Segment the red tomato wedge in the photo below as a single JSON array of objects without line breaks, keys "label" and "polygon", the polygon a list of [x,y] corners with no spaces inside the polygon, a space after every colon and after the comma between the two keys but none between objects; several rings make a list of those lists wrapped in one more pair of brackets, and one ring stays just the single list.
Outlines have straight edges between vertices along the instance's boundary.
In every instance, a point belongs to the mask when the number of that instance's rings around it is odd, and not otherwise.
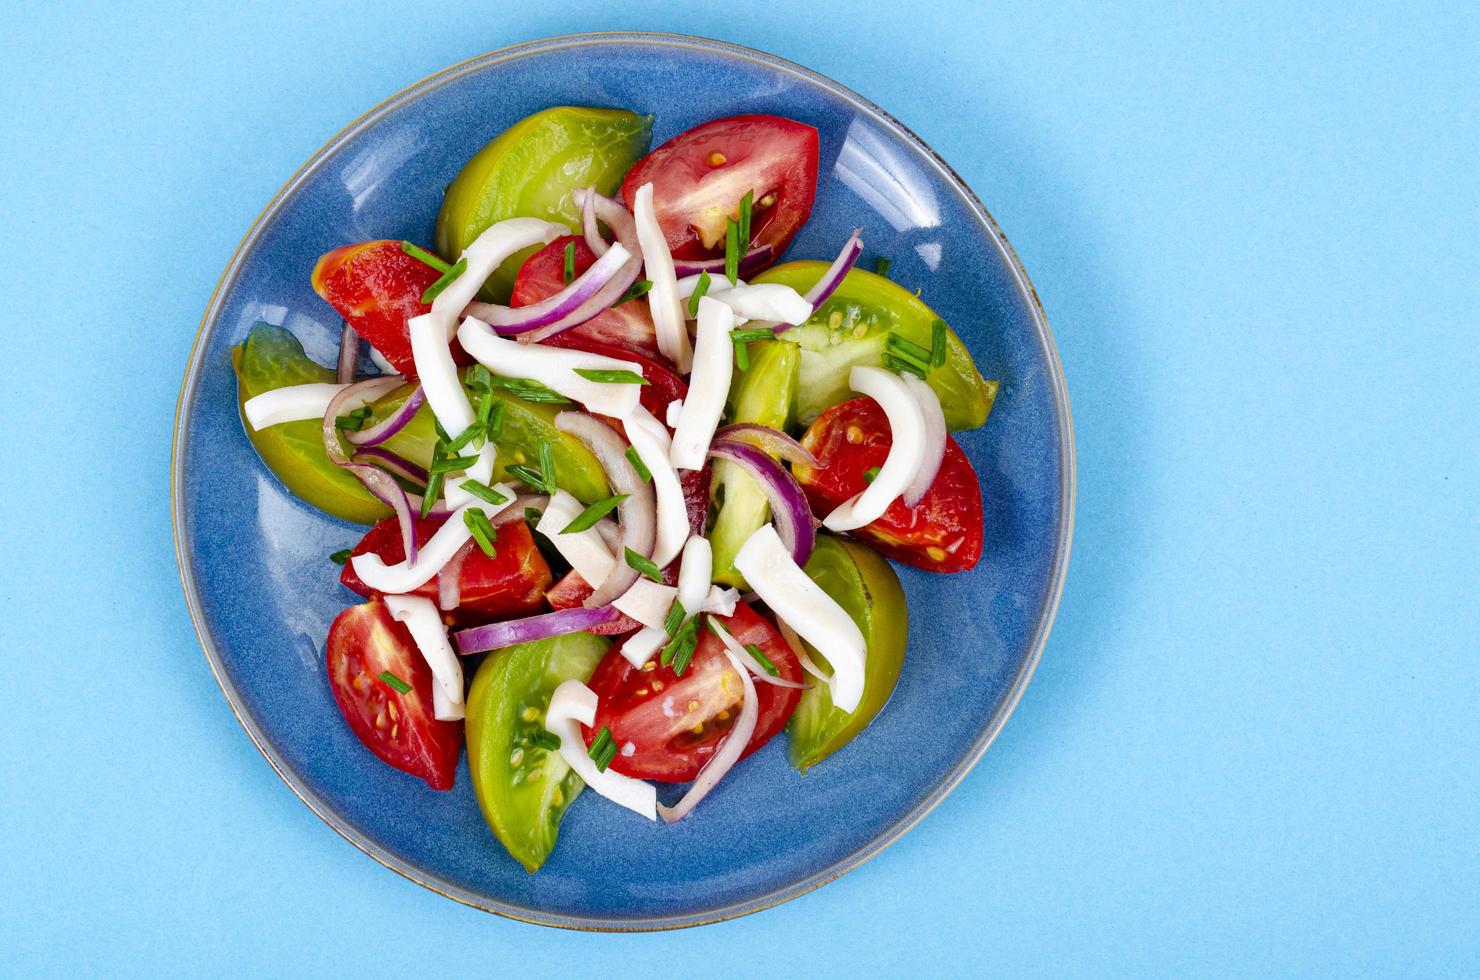
[{"label": "red tomato wedge", "polygon": [[771,115],[743,115],[709,121],[668,140],[636,164],[624,180],[622,192],[629,205],[642,185],[653,182],[656,216],[675,257],[694,259],[723,254],[728,219],[737,217],[741,200],[748,191],[752,194],[751,246],[771,245],[778,257],[810,215],[816,192],[819,153],[818,132],[813,126]]},{"label": "red tomato wedge", "polygon": [[[604,725],[610,728],[618,750],[610,768],[629,776],[666,782],[685,782],[694,779],[734,725],[743,695],[743,685],[724,653],[723,643],[700,623],[698,645],[684,676],[678,677],[655,658],[643,669],[635,669],[613,647],[593,672],[589,685],[599,698],[594,727],[584,732],[589,744]],[[779,677],[794,681],[804,680],[797,658],[772,624],[742,601],[731,618],[719,620],[742,645],[757,644],[777,668]],[[758,722],[744,753],[747,757],[775,736],[787,723],[800,700],[801,690],[756,681]]]},{"label": "red tomato wedge", "polygon": [[[432,673],[404,625],[394,620],[383,602],[374,598],[368,603],[346,609],[331,625],[326,652],[327,671],[334,697],[349,727],[367,748],[390,766],[423,780],[435,790],[451,790],[463,740],[463,724],[438,720],[433,716]],[[403,694],[383,676],[392,675],[412,689]]]},{"label": "red tomato wedge", "polygon": [[[557,610],[580,607],[595,589],[572,569],[546,592],[546,599],[552,608]],[[595,635],[612,636],[620,636],[642,628],[642,624],[619,612],[617,619],[607,624],[590,628],[588,631]]]},{"label": "red tomato wedge", "polygon": [[[428,312],[431,304],[421,303],[421,295],[442,275],[436,269],[405,253],[397,240],[376,240],[338,247],[322,256],[315,265],[311,278],[312,286],[365,341],[377,349],[408,381],[417,377],[407,327],[408,319]],[[453,358],[460,364],[472,364],[472,359],[453,341]]]},{"label": "red tomato wedge", "polygon": [[[926,571],[953,572],[974,568],[981,556],[983,544],[983,507],[977,474],[955,440],[948,436],[944,459],[935,480],[916,509],[911,510],[900,500],[895,500],[880,519],[850,533],[875,545],[884,555]],[[820,461],[817,470],[797,465],[793,471],[817,514],[824,515],[867,487],[866,470],[883,465],[893,441],[885,412],[870,398],[856,398],[830,408],[811,424],[801,441]]]},{"label": "red tomato wedge", "polygon": [[[476,544],[463,562],[458,577],[460,601],[458,608],[447,615],[458,625],[478,625],[494,620],[531,614],[541,609],[541,599],[552,578],[550,568],[536,546],[528,524],[521,520],[499,526],[494,558],[489,558]],[[374,553],[388,564],[400,563],[405,557],[399,525],[394,517],[374,526],[353,550],[352,555]],[[346,563],[341,574],[341,583],[361,596],[373,597],[376,593],[360,579],[351,561]],[[418,542],[425,543],[447,518],[413,519]],[[438,580],[434,578],[413,593],[438,601]]]},{"label": "red tomato wedge", "polygon": [[[654,357],[659,356],[654,326],[647,302],[630,300],[605,311],[588,321],[551,338],[546,342],[559,346],[579,346],[574,341],[587,341],[638,352]],[[579,236],[564,236],[553,241],[525,260],[517,275],[510,302],[513,307],[528,306],[558,293],[568,286],[564,278],[566,245],[574,246],[574,274],[578,276],[588,270],[597,258]]]}]

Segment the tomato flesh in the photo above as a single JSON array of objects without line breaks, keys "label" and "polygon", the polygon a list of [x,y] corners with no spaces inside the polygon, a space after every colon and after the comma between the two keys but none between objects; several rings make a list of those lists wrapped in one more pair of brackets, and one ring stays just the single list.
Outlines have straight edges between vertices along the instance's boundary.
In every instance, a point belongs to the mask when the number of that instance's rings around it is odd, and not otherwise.
[{"label": "tomato flesh", "polygon": [[[744,688],[725,654],[723,643],[701,624],[698,644],[687,670],[681,678],[655,658],[643,669],[633,668],[615,647],[603,658],[588,683],[599,698],[595,725],[585,733],[589,744],[603,726],[609,727],[619,750],[610,767],[631,777],[681,783],[694,779],[713,755],[738,718]],[[716,617],[742,645],[757,644],[777,668],[778,676],[793,681],[803,680],[802,668],[791,649],[771,623],[741,601],[730,618]],[[752,754],[781,730],[795,710],[802,691],[755,680],[758,715],[756,727],[742,757]]]},{"label": "tomato flesh", "polygon": [[[385,604],[377,598],[342,612],[331,626],[326,649],[326,665],[333,695],[349,727],[366,747],[386,764],[425,781],[432,789],[451,790],[463,740],[463,724],[435,719],[432,693],[433,675],[404,625],[394,620]],[[409,692],[401,693],[381,676],[388,672],[412,687]]]},{"label": "tomato flesh", "polygon": [[[321,257],[312,271],[312,286],[366,342],[373,346],[409,381],[417,378],[406,321],[430,311],[430,304],[421,302],[421,295],[442,276],[438,270],[404,252],[398,240],[374,240],[335,248]],[[459,364],[472,364],[472,360],[454,340],[452,346],[454,358]]]},{"label": "tomato flesh", "polygon": [[[477,625],[491,620],[531,614],[541,608],[541,599],[552,578],[550,569],[535,543],[528,525],[522,519],[499,526],[494,558],[490,558],[475,545],[462,563],[458,578],[459,607],[447,614],[457,625]],[[405,554],[398,520],[392,518],[375,525],[353,550],[352,556],[374,552],[388,565],[404,561]],[[341,574],[341,583],[361,596],[372,597],[377,594],[356,575],[352,559],[346,563]],[[418,543],[426,542],[447,518],[413,518]],[[413,592],[437,602],[439,591],[436,577]]]},{"label": "tomato flesh", "polygon": [[[953,572],[974,568],[981,556],[983,544],[983,508],[978,477],[960,446],[950,436],[938,475],[917,508],[912,510],[897,498],[879,519],[850,533],[869,542],[888,557],[928,571]],[[793,471],[817,514],[824,515],[867,487],[866,470],[883,466],[893,441],[885,412],[870,398],[855,398],[828,409],[811,424],[801,442],[818,457],[820,465],[814,469],[799,465]]]},{"label": "tomato flesh", "polygon": [[636,164],[623,182],[623,197],[630,204],[639,188],[652,181],[655,212],[673,255],[691,260],[723,252],[728,219],[737,218],[740,202],[747,192],[753,193],[751,246],[770,245],[778,257],[810,214],[816,193],[819,147],[816,128],[782,117],[756,114],[730,117],[706,122],[667,141]]},{"label": "tomato flesh", "polygon": [[[579,339],[639,352],[652,356],[659,356],[654,325],[647,302],[628,301],[604,311],[588,321],[549,338],[546,342],[560,346],[578,346],[568,341]],[[577,278],[595,264],[596,258],[581,236],[564,236],[556,239],[529,257],[518,270],[510,302],[513,307],[528,306],[553,296],[568,287],[564,278],[565,254],[568,245],[573,246],[573,272]]]}]

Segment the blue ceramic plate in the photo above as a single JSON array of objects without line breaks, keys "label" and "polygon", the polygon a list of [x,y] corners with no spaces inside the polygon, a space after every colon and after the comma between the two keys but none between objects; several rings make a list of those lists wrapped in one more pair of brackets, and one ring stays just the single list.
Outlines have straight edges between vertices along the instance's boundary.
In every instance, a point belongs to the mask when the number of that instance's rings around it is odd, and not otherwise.
[{"label": "blue ceramic plate", "polygon": [[[230,262],[206,312],[185,376],[174,435],[172,499],[176,544],[186,596],[210,665],[246,732],[296,794],[340,834],[382,864],[457,901],[520,919],[579,929],[658,929],[722,920],[773,905],[825,883],[880,851],[929,812],[977,762],[1022,694],[1048,634],[1065,573],[1072,522],[1074,452],[1063,378],[1047,324],[1023,268],[978,199],[928,147],[879,108],[826,78],[768,55],[717,42],[657,34],[600,34],[543,40],[482,56],[415,84],[356,121],[309,160],[267,206]],[[813,124],[821,133],[821,174],[815,210],[787,256],[830,259],[854,226],[862,226],[870,254],[891,256],[893,279],[912,286],[961,333],[985,376],[1001,380],[1001,392],[986,427],[958,436],[982,478],[987,528],[986,556],[972,573],[940,577],[900,567],[911,610],[910,649],[897,690],[874,724],[851,744],[803,777],[787,765],[782,736],[735,770],[690,818],[677,825],[650,824],[587,793],[567,811],[555,853],[533,876],[512,860],[483,824],[463,762],[453,792],[438,793],[374,760],[343,723],[324,678],[323,649],[329,624],[352,600],[326,556],[357,541],[362,530],[326,516],[290,497],[259,461],[239,422],[229,351],[258,319],[290,328],[320,362],[333,364],[342,322],[310,289],[309,272],[319,254],[344,243],[379,237],[429,242],[443,189],[475,149],[528,113],[558,104],[624,107],[656,115],[654,145],[706,119],[746,112],[777,113]]]}]

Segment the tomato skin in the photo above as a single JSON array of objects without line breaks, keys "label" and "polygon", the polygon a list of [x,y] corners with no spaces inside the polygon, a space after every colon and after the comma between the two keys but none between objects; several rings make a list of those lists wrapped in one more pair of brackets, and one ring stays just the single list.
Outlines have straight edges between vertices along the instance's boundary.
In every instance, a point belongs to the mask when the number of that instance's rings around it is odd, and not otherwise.
[{"label": "tomato skin", "polygon": [[[397,240],[375,240],[338,247],[320,257],[312,271],[312,286],[368,344],[376,348],[407,380],[415,380],[416,374],[406,323],[410,318],[430,312],[430,304],[421,302],[421,295],[442,276],[436,269],[405,253]],[[460,365],[473,362],[454,340],[452,346],[454,358]]]},{"label": "tomato skin", "polygon": [[[546,591],[545,599],[554,610],[559,610],[579,607],[594,592],[594,588],[582,578],[578,572],[571,570]],[[642,628],[642,624],[619,612],[616,620],[609,623],[588,629],[587,632],[600,636],[620,636]]]},{"label": "tomato skin", "polygon": [[[698,645],[683,678],[654,659],[645,670],[634,669],[614,646],[593,672],[589,685],[599,698],[595,725],[584,732],[589,745],[603,726],[609,727],[619,750],[610,767],[629,776],[666,782],[686,782],[694,779],[716,751],[737,716],[744,689],[725,655],[723,643],[700,623]],[[794,681],[804,680],[802,669],[793,652],[770,622],[741,601],[730,618],[716,617],[742,645],[757,644],[775,665],[781,678]],[[786,725],[802,696],[800,688],[785,688],[756,680],[758,719],[742,758],[759,749]],[[705,731],[695,739],[690,725],[703,722]],[[665,713],[665,704],[682,714],[674,718]],[[635,747],[630,754],[623,754],[628,743]]]},{"label": "tomato skin", "polygon": [[[914,567],[936,572],[956,572],[974,568],[981,556],[983,544],[983,509],[978,476],[955,440],[948,436],[945,454],[936,479],[914,511],[897,498],[879,519],[850,533],[873,544],[883,554]],[[819,458],[820,466],[815,470],[799,465],[793,471],[817,514],[824,515],[868,486],[864,474],[870,467],[882,466],[893,443],[886,415],[873,399],[860,397],[829,408],[809,427],[801,442]]]},{"label": "tomato skin", "polygon": [[[532,614],[541,608],[541,599],[552,578],[550,569],[534,542],[530,529],[522,519],[499,526],[495,558],[490,558],[475,546],[468,554],[459,573],[459,608],[446,614],[458,625],[477,625],[493,620]],[[356,546],[351,555],[374,553],[389,565],[405,559],[398,520],[392,518],[375,525]],[[377,594],[359,578],[350,560],[341,572],[341,584],[362,596],[373,597]],[[424,518],[413,517],[418,543],[425,543],[447,518]],[[438,581],[435,577],[412,594],[438,601]]]},{"label": "tomato skin", "polygon": [[[432,789],[451,790],[463,740],[462,723],[435,719],[432,692],[433,676],[405,626],[394,620],[385,604],[378,598],[343,611],[332,624],[326,647],[326,666],[333,695],[349,727],[366,747],[386,764],[425,781]],[[387,670],[413,688],[403,695],[380,677]]]},{"label": "tomato skin", "polygon": [[[638,162],[623,181],[623,197],[630,204],[640,186],[653,182],[655,211],[674,257],[692,259],[723,253],[727,218],[735,217],[745,192],[753,192],[751,247],[770,244],[778,257],[810,214],[816,193],[819,147],[816,128],[778,116],[753,114],[716,119],[695,127],[667,141]],[[768,207],[761,203],[770,194],[776,201]]]},{"label": "tomato skin", "polygon": [[[570,341],[581,340],[643,353],[651,357],[660,356],[648,303],[629,300],[547,340],[551,345],[586,348]],[[567,245],[574,245],[574,272],[577,277],[587,271],[597,260],[582,236],[562,236],[543,247],[523,263],[515,280],[510,305],[517,308],[545,300],[566,288],[564,277],[564,258]]]}]

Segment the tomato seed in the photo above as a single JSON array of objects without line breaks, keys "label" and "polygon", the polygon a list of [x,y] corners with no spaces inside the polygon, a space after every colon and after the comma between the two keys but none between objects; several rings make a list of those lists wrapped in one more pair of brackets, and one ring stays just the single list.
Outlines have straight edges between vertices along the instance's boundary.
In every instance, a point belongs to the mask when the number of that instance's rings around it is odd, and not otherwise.
[{"label": "tomato seed", "polygon": [[707,156],[707,162],[712,166],[717,167],[722,165],[727,162],[727,158],[722,152],[714,151]]},{"label": "tomato seed", "polygon": [[516,767],[520,765],[524,757],[524,749],[517,746],[511,754],[509,761],[510,766]]}]

